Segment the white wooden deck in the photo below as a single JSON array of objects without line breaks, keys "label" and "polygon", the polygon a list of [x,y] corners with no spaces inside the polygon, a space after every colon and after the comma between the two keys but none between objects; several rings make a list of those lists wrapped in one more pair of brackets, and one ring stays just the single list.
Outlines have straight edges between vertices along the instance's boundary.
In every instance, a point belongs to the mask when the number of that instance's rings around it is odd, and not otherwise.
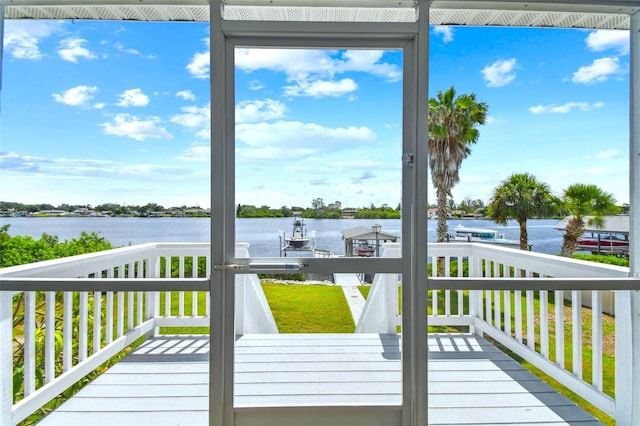
[{"label": "white wooden deck", "polygon": [[[235,403],[238,424],[261,424],[260,409],[282,410],[282,415],[298,417],[280,424],[303,424],[309,406],[318,412],[340,411],[349,406],[348,415],[357,416],[357,408],[388,407],[391,417],[380,414],[380,425],[391,424],[388,419],[399,419],[401,396],[400,338],[396,335],[360,334],[281,334],[277,335],[247,335],[236,340]],[[208,337],[167,336],[149,340],[39,423],[44,426],[98,425],[206,425],[208,421]],[[429,425],[497,425],[501,424],[558,425],[596,425],[600,423],[563,397],[482,338],[468,335],[437,335],[429,337]],[[328,424],[357,424],[352,420]]]}]

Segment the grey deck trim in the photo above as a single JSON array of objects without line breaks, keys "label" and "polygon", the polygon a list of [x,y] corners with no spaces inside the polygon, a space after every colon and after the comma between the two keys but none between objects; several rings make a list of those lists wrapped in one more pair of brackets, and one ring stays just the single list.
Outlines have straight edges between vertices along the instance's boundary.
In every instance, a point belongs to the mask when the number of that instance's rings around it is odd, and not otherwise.
[{"label": "grey deck trim", "polygon": [[[396,335],[357,334],[279,335],[246,335],[236,341],[235,406],[242,424],[260,424],[261,412],[288,417],[286,424],[295,424],[296,419],[304,418],[308,424],[317,424],[328,415],[341,416],[349,420],[338,424],[358,424],[359,411],[380,411],[380,419],[391,422],[398,418],[401,395],[400,337]],[[82,390],[41,422],[41,426],[104,425],[206,425],[208,421],[208,336],[166,336],[149,340]],[[600,423],[482,338],[469,335],[429,335],[429,425],[498,425],[505,424],[568,425],[596,425]]]}]

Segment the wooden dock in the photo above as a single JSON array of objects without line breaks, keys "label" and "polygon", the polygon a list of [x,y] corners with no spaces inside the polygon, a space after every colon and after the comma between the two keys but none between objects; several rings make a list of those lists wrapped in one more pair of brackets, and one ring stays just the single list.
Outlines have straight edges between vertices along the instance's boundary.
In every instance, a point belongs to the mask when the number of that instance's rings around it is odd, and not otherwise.
[{"label": "wooden dock", "polygon": [[[235,397],[236,424],[275,424],[260,422],[260,409],[272,409],[295,414],[292,418],[279,424],[298,424],[306,416],[305,412],[346,412],[356,417],[358,409],[380,411],[380,425],[400,419],[401,390],[401,349],[399,335],[357,334],[276,334],[242,336],[236,342]],[[208,336],[162,336],[147,341],[43,420],[41,426],[190,425],[208,425]],[[597,425],[601,424],[484,339],[470,335],[429,335],[429,425],[497,425],[501,424],[572,425]],[[343,422],[330,421],[331,425],[354,424],[353,419]]]}]

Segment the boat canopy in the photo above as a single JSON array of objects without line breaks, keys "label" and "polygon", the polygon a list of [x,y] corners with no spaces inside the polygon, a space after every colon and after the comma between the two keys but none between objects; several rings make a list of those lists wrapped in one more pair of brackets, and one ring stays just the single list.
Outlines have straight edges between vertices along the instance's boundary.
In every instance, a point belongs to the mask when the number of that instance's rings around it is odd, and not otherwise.
[{"label": "boat canopy", "polygon": [[[621,215],[617,216],[605,216],[603,226],[599,228],[588,224],[589,219],[593,216],[587,216],[584,218],[585,226],[585,232],[607,233],[624,234],[628,234],[630,227],[628,215]],[[554,229],[565,230],[568,223],[572,216],[568,216],[556,225],[555,224]]]}]

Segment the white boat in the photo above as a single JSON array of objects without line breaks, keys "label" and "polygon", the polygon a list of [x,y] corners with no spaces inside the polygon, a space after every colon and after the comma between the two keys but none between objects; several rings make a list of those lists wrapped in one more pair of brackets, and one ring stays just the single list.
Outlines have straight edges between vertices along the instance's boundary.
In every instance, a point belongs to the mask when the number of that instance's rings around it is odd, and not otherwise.
[{"label": "white boat", "polygon": [[453,232],[449,232],[447,236],[448,242],[476,242],[494,244],[509,247],[515,247],[519,248],[520,244],[519,241],[505,239],[503,233],[495,230],[484,228],[480,228],[466,227],[462,225],[459,225],[455,227]]},{"label": "white boat", "polygon": [[315,244],[315,238],[311,238],[307,236],[306,230],[304,229],[305,225],[303,219],[295,218],[294,220],[292,233],[290,237],[285,237],[285,246],[281,249],[284,251],[313,251]]}]

